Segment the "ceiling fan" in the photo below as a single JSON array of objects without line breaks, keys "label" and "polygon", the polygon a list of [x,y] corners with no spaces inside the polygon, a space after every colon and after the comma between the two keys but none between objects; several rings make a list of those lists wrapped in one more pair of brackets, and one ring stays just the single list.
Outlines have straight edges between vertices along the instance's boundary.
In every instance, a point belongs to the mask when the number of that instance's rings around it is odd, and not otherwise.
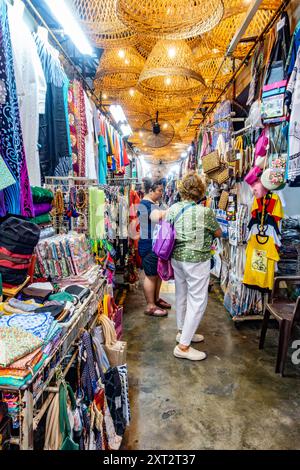
[{"label": "ceiling fan", "polygon": [[139,131],[139,135],[143,142],[148,146],[152,148],[159,148],[167,146],[173,140],[175,133],[174,128],[171,123],[165,120],[159,120],[159,113],[157,110],[156,115],[156,119],[150,119],[144,122],[141,129]]}]

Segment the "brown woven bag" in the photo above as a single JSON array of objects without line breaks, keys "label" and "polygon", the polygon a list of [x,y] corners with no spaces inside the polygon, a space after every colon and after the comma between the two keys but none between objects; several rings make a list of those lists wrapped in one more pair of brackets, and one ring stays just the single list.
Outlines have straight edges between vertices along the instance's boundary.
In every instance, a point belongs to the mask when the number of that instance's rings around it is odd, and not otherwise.
[{"label": "brown woven bag", "polygon": [[227,191],[223,190],[221,194],[218,206],[219,209],[226,210],[228,204],[229,194]]},{"label": "brown woven bag", "polygon": [[209,174],[209,176],[211,179],[219,184],[221,184],[227,181],[230,177],[230,172],[228,167],[222,167],[224,168],[219,168],[219,169]]},{"label": "brown woven bag", "polygon": [[202,167],[204,172],[209,174],[210,173],[216,170],[220,167],[221,164],[219,155],[217,151],[213,151],[215,152],[212,152],[202,158]]}]

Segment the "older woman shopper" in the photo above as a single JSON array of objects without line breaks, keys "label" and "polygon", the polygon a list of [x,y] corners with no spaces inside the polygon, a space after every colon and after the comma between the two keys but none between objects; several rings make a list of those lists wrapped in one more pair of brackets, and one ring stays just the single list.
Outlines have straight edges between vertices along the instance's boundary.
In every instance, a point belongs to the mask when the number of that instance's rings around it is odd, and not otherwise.
[{"label": "older woman shopper", "polygon": [[205,193],[205,186],[201,178],[195,172],[185,176],[178,185],[181,201],[173,205],[166,214],[166,219],[173,222],[184,207],[185,210],[175,224],[176,234],[176,240],[171,262],[174,270],[176,295],[176,312],[178,331],[176,339],[179,344],[174,348],[174,356],[195,361],[206,359],[205,353],[191,347],[192,342],[198,343],[204,340],[203,336],[196,333],[207,306],[211,258],[211,247],[214,237],[221,237],[221,230],[211,209],[199,204]]},{"label": "older woman shopper", "polygon": [[138,247],[139,253],[142,259],[142,267],[145,273],[144,286],[144,293],[147,304],[145,314],[158,317],[168,316],[166,309],[172,308],[170,304],[160,298],[161,279],[158,275],[157,270],[158,258],[152,250],[153,236],[153,232],[156,222],[158,222],[162,213],[159,204],[163,194],[163,185],[159,182],[153,182],[148,178],[144,178],[143,183],[144,197],[140,203],[138,209],[138,214],[140,225],[140,237]]}]

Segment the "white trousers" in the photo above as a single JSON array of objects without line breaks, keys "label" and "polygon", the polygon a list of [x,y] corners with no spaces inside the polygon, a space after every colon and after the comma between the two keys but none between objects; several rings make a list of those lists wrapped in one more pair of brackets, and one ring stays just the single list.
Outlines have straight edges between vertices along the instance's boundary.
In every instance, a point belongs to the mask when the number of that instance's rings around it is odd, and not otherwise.
[{"label": "white trousers", "polygon": [[203,262],[196,263],[188,262],[183,262],[172,259],[171,263],[174,270],[176,297],[176,314],[178,330],[182,331],[180,344],[189,346],[193,336],[196,332],[207,307],[208,297],[208,290],[210,275],[210,260]]}]

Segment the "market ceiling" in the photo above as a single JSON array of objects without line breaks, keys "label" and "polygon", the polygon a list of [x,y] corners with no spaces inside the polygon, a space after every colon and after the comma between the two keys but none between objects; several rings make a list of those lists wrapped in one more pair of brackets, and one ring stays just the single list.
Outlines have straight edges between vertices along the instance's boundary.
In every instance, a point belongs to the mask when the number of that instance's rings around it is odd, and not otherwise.
[{"label": "market ceiling", "polygon": [[[134,133],[129,140],[148,158],[165,161],[177,161],[187,149],[195,135],[195,130],[203,110],[216,99],[233,74],[236,67],[247,54],[255,39],[264,29],[282,2],[281,0],[263,0],[241,39],[237,45],[232,56],[224,59],[229,44],[245,20],[249,9],[257,0],[68,0],[94,47],[102,50],[94,82],[95,91],[104,105],[121,104]],[[154,131],[156,120],[158,125]],[[159,144],[159,148],[152,147]]]}]

